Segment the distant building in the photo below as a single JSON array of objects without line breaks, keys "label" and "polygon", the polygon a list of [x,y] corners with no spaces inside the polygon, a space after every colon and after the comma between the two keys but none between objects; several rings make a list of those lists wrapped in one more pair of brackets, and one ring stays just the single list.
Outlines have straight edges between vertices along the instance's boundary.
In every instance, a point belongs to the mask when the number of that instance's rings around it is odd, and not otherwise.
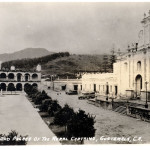
[{"label": "distant building", "polygon": [[27,71],[17,70],[16,71],[15,66],[11,66],[11,69],[6,71],[7,70],[0,70],[0,90],[5,91],[6,91],[10,88],[8,87],[11,86],[15,87],[15,90],[18,91],[24,91],[24,87],[28,84],[32,85],[38,88],[40,86],[41,80],[41,72],[39,71],[40,70],[31,72]]},{"label": "distant building", "polygon": [[53,85],[52,85],[54,90],[73,90],[78,91],[78,93],[81,91],[82,87],[81,83],[82,85],[81,79],[57,79],[59,80],[55,80],[53,83]]},{"label": "distant building", "polygon": [[139,35],[139,42],[131,45],[132,46],[128,46],[127,52],[123,54],[121,54],[117,57],[117,61],[118,62],[114,63],[113,73],[98,73],[94,74],[90,73],[84,74],[82,77],[82,90],[85,91],[95,91],[98,93],[99,97],[102,96],[113,96],[118,98],[122,97],[131,98],[139,98],[143,101],[146,97],[146,91],[148,100],[150,100],[150,11],[148,15],[149,16],[144,15],[144,17],[142,21],[141,21],[143,28],[140,32]]}]

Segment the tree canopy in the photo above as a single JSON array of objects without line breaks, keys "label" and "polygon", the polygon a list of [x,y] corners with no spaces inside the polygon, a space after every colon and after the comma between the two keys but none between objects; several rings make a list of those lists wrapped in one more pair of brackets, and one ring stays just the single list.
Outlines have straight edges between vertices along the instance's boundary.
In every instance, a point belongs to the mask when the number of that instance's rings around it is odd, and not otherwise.
[{"label": "tree canopy", "polygon": [[31,70],[39,64],[44,64],[50,61],[57,59],[57,58],[70,56],[69,52],[59,52],[61,53],[56,53],[49,55],[37,58],[29,59],[28,58],[26,59],[15,60],[4,62],[2,64],[2,68],[3,70],[7,70],[9,68],[10,70],[10,68],[13,64],[16,68],[26,70],[29,70],[27,71]]},{"label": "tree canopy", "polygon": [[85,115],[85,111],[81,110],[78,111],[80,112],[78,112],[72,117],[68,123],[67,127],[68,131],[70,137],[78,137],[76,138],[83,137],[94,137],[95,133],[96,129],[95,131],[94,125],[95,121],[94,123],[94,117],[90,116],[92,115],[86,114]]}]

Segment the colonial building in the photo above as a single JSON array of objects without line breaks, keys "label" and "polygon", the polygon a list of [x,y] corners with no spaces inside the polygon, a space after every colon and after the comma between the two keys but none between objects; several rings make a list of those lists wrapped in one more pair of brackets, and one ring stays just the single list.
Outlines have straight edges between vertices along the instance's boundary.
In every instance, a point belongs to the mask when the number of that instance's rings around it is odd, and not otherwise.
[{"label": "colonial building", "polygon": [[14,87],[15,91],[23,91],[25,86],[28,84],[35,86],[38,88],[40,86],[41,78],[41,68],[39,64],[36,69],[36,71],[30,72],[28,71],[16,70],[14,66],[11,66],[10,70],[8,71],[4,70],[0,70],[0,90],[4,92],[5,91],[7,91],[11,88],[9,87]]},{"label": "colonial building", "polygon": [[132,44],[132,46],[128,46],[127,50],[128,51],[124,53],[117,56],[117,61],[113,66],[113,73],[100,74],[84,74],[82,77],[82,90],[85,91],[96,91],[99,95],[100,96],[115,96],[118,98],[122,97],[131,98],[137,98],[143,100],[146,98],[146,94],[147,92],[147,97],[150,101],[150,11],[147,17],[144,13],[144,17],[142,21],[141,20],[142,25],[142,29],[139,34],[139,39],[138,43]]},{"label": "colonial building", "polygon": [[58,80],[50,81],[43,81],[43,83],[44,85],[50,87],[48,88],[58,91],[60,91],[63,90],[61,91],[66,90],[74,90],[79,92],[77,93],[80,93],[82,88],[82,83],[81,79],[56,79]]}]

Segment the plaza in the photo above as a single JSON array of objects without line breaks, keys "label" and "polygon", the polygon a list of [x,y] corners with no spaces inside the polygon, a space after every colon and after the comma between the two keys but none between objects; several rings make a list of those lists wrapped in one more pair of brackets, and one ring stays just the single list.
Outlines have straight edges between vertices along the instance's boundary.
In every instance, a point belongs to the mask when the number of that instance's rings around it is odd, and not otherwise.
[{"label": "plaza", "polygon": [[[51,140],[54,136],[55,137],[54,133],[51,131],[42,119],[35,108],[34,109],[32,105],[26,97],[24,93],[23,93],[19,95],[7,95],[0,97],[0,119],[1,121],[0,126],[1,134],[7,134],[12,131],[10,130],[14,130],[19,133],[17,134],[20,135],[24,136],[28,135],[29,136],[27,137],[32,139],[26,143],[29,145],[45,145],[54,144],[56,145],[61,144],[57,141]],[[45,137],[51,139],[47,141],[43,141],[44,136]],[[39,138],[39,141],[36,141],[36,138]]]}]

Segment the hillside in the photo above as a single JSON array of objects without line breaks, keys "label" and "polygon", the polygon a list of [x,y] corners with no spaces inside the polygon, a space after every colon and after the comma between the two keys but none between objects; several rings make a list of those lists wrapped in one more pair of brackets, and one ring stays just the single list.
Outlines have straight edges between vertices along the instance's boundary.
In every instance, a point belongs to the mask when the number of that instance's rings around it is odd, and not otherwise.
[{"label": "hillside", "polygon": [[44,56],[43,57],[33,58],[20,59],[8,61],[4,62],[1,64],[2,70],[9,70],[12,65],[16,67],[17,69],[24,70],[35,70],[36,66],[39,64],[43,65],[42,66],[49,62],[50,61],[54,61],[52,60],[58,59],[62,57],[67,57],[71,55],[67,52],[59,52],[61,53],[56,53]]},{"label": "hillside", "polygon": [[13,60],[28,58],[36,58],[48,55],[53,53],[54,52],[49,52],[49,51],[43,48],[28,48],[12,53],[11,53],[7,54],[9,53],[0,54],[0,61],[4,61],[2,62]]},{"label": "hillside", "polygon": [[75,73],[82,72],[94,72],[92,71],[99,72],[112,72],[111,55],[71,55],[67,52],[63,53],[57,53],[53,54],[38,58],[30,59],[15,60],[3,63],[2,66],[2,67],[6,68],[10,68],[11,65],[13,65],[17,68],[29,70],[35,69],[36,65],[40,63],[42,66],[42,74],[45,75],[57,75],[60,77],[64,77],[68,76],[73,77]]},{"label": "hillside", "polygon": [[54,60],[47,63],[43,65],[42,66],[42,73],[45,74],[57,74],[57,75],[69,73],[67,74],[73,74],[79,72],[85,72],[83,71],[90,72],[94,71],[97,72],[112,72],[112,67],[109,61],[110,57],[110,55],[108,56],[108,60],[106,63],[104,59],[105,55],[71,55],[68,57],[64,57],[57,59]]}]

